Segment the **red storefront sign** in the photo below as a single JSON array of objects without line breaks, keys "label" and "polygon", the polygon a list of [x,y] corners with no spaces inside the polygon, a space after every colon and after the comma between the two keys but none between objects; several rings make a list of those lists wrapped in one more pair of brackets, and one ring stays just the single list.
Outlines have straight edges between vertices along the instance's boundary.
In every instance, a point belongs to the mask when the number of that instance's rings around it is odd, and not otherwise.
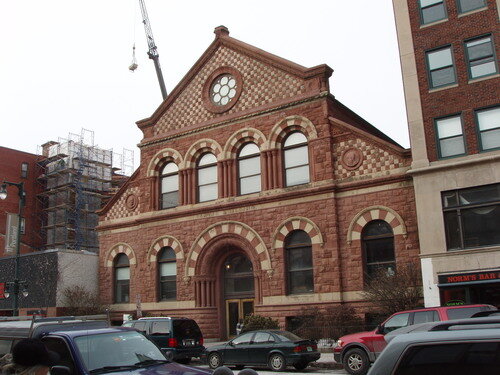
[{"label": "red storefront sign", "polygon": [[475,282],[496,281],[500,281],[500,271],[491,271],[487,272],[480,272],[463,274],[441,275],[438,276],[439,284],[449,284],[460,283]]}]

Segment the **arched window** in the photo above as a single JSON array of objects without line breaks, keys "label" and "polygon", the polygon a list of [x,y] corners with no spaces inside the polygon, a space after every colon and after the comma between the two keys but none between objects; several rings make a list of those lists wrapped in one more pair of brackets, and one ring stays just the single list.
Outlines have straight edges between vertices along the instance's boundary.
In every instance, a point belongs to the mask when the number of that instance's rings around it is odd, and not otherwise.
[{"label": "arched window", "polygon": [[261,176],[260,155],[260,151],[257,145],[253,143],[248,143],[242,147],[238,155],[239,192],[240,195],[253,193],[261,191]]},{"label": "arched window", "polygon": [[130,290],[130,267],[129,260],[126,254],[121,253],[116,256],[114,263],[114,281],[115,291],[114,295],[115,303],[128,303],[130,299],[129,300]]},{"label": "arched window", "polygon": [[386,221],[380,220],[373,220],[366,224],[363,229],[361,237],[364,254],[365,266],[365,272],[367,279],[376,276],[377,273],[383,270],[392,275],[395,271],[394,238],[392,227]]},{"label": "arched window", "polygon": [[310,182],[307,138],[301,132],[294,132],[289,135],[284,142],[283,149],[285,176],[285,186],[291,186],[303,184]]},{"label": "arched window", "polygon": [[161,186],[161,190],[160,205],[161,209],[176,207],[178,205],[179,185],[178,166],[172,162],[168,162],[162,169],[160,174]]},{"label": "arched window", "polygon": [[172,300],[176,299],[176,258],[175,251],[170,247],[164,247],[159,251],[158,260],[158,270],[159,288],[160,300]]},{"label": "arched window", "polygon": [[287,276],[288,294],[314,293],[314,288],[313,274],[312,253],[311,240],[308,234],[301,230],[296,230],[288,234],[285,240],[286,263],[287,271]]},{"label": "arched window", "polygon": [[210,153],[206,153],[199,159],[197,167],[198,187],[198,202],[202,202],[214,200],[218,198],[217,168],[217,160],[215,156]]}]

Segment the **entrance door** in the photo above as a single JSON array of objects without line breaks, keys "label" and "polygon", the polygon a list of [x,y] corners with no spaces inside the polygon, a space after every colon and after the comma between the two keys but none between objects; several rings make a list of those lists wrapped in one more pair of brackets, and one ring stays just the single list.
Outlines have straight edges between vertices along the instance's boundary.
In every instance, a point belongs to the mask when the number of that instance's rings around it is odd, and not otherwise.
[{"label": "entrance door", "polygon": [[226,330],[228,338],[236,336],[236,326],[240,320],[243,320],[245,316],[253,313],[254,309],[254,279],[252,263],[244,254],[235,254],[228,257],[224,264],[224,292],[226,319]]},{"label": "entrance door", "polygon": [[230,300],[226,300],[226,313],[227,331],[229,337],[233,337],[237,335],[236,328],[237,325],[240,320],[243,321],[246,316],[253,313],[254,303],[254,299],[232,299]]}]

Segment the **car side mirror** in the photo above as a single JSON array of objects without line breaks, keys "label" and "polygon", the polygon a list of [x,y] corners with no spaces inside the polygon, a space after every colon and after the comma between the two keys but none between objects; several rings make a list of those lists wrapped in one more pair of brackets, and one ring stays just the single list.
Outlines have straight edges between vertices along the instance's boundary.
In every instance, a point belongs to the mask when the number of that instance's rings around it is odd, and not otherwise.
[{"label": "car side mirror", "polygon": [[377,327],[376,332],[378,334],[385,334],[384,329],[384,328],[383,324],[379,324]]},{"label": "car side mirror", "polygon": [[71,371],[70,371],[69,367],[65,366],[54,366],[50,368],[50,374],[53,375],[71,375]]}]

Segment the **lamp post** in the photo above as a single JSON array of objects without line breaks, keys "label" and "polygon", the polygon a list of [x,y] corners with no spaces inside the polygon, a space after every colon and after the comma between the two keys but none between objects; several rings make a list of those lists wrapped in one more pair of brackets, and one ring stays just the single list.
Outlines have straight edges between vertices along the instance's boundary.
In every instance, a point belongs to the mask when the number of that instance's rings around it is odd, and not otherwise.
[{"label": "lamp post", "polygon": [[[14,280],[15,281],[6,283],[9,288],[9,292],[12,290],[13,300],[13,316],[18,316],[19,314],[18,303],[20,287],[22,284],[23,288],[23,295],[27,297],[27,293],[24,281],[19,280],[20,247],[21,233],[21,225],[23,209],[25,204],[25,198],[24,183],[15,183],[4,181],[0,188],[0,199],[5,200],[7,197],[7,186],[17,186],[19,198],[18,221],[15,259]],[[7,293],[6,295],[7,299],[10,294],[11,293]]]}]

